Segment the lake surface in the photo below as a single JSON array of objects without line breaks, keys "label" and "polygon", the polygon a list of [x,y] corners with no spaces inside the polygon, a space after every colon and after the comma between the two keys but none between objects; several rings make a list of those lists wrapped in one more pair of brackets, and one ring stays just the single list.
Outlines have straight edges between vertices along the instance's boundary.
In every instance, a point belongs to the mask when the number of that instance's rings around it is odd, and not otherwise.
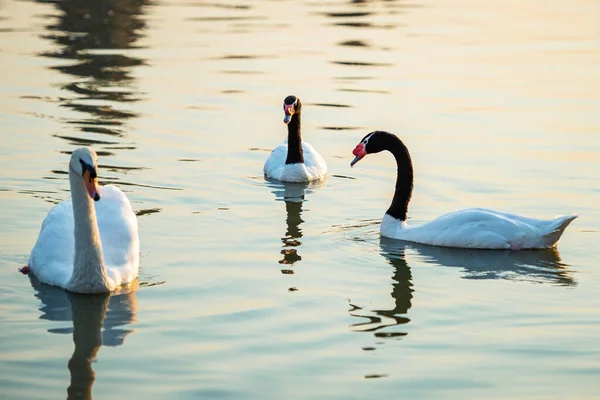
[{"label": "lake surface", "polygon": [[[376,398],[595,399],[600,396],[600,8],[597,0],[555,1],[295,1],[233,2],[116,0],[0,1],[0,399],[115,398],[174,399],[262,399],[266,398],[355,399]],[[69,197],[67,171],[70,150],[89,144],[99,153],[100,181],[123,188],[140,218],[141,276],[132,289],[109,296],[79,296],[37,283],[16,270],[26,264],[43,220],[53,204]],[[379,222],[392,198],[396,168],[391,154],[371,155],[351,169],[352,151],[363,135],[377,128],[398,134],[410,149],[415,169],[415,189],[409,210],[410,224],[418,224],[463,207],[487,207],[543,218],[576,212],[581,215],[566,231],[556,250],[515,252],[444,249],[380,239]],[[266,182],[261,170],[270,150],[286,138],[281,102],[291,93],[303,101],[303,137],[325,157],[330,170],[326,181],[308,186]]]}]

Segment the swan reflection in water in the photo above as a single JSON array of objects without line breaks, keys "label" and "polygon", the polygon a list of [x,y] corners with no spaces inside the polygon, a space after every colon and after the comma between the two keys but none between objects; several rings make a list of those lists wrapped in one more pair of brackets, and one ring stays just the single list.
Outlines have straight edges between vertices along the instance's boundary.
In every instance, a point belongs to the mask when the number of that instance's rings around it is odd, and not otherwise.
[{"label": "swan reflection in water", "polygon": [[86,295],[71,293],[59,288],[41,283],[30,273],[31,284],[36,291],[35,295],[42,302],[40,318],[52,321],[72,321],[72,328],[48,329],[50,333],[65,334],[73,333],[74,351],[68,363],[71,378],[67,393],[67,399],[92,399],[92,386],[95,379],[95,373],[92,368],[92,364],[101,346],[119,346],[123,344],[126,337],[135,330],[123,327],[135,322],[138,308],[136,294],[139,284],[137,280],[127,287],[111,294]]},{"label": "swan reflection in water", "polygon": [[282,273],[287,274],[291,274],[295,273],[291,267],[303,258],[298,253],[298,249],[302,244],[301,239],[303,235],[300,226],[304,221],[301,217],[303,204],[306,190],[314,185],[299,183],[285,183],[269,180],[277,201],[284,201],[286,208],[286,223],[287,227],[285,235],[281,239],[283,249],[280,251],[284,258],[278,262],[283,265]]},{"label": "swan reflection in water", "polygon": [[436,266],[462,268],[464,279],[501,279],[551,284],[558,286],[572,286],[577,284],[572,277],[567,264],[563,263],[557,248],[542,250],[515,251],[467,249],[439,247],[412,243],[381,237],[380,242],[381,253],[392,266],[394,271],[391,295],[394,301],[394,308],[387,310],[380,309],[368,311],[351,303],[350,315],[366,319],[366,321],[350,325],[354,331],[367,332],[375,332],[375,337],[401,337],[407,335],[407,331],[391,331],[384,328],[407,324],[410,320],[407,316],[414,292],[411,271],[406,259],[407,252],[415,254],[414,258]]}]

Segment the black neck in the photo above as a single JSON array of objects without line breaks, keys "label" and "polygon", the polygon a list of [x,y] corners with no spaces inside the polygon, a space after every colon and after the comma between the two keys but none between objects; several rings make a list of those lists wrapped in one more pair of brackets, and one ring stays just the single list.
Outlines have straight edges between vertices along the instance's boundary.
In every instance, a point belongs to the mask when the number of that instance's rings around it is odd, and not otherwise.
[{"label": "black neck", "polygon": [[387,134],[385,137],[384,148],[393,154],[397,163],[397,176],[395,192],[392,203],[386,213],[393,217],[402,221],[406,221],[408,206],[412,194],[413,186],[413,170],[412,161],[408,149],[398,137],[392,134]]},{"label": "black neck", "polygon": [[288,149],[286,163],[287,164],[304,163],[304,159],[303,155],[302,144],[300,129],[301,122],[300,121],[300,114],[294,114],[288,124]]}]

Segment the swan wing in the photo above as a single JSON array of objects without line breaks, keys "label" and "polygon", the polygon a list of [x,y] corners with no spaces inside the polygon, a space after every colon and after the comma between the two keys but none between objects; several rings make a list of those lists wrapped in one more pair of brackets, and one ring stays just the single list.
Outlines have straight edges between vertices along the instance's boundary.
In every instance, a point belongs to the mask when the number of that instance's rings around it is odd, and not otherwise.
[{"label": "swan wing", "polygon": [[264,165],[264,172],[269,177],[277,180],[289,182],[308,182],[322,179],[325,175],[327,171],[327,167],[323,158],[310,144],[303,141],[302,143],[304,159],[304,164],[286,164],[288,147],[286,142],[276,147],[271,153]]},{"label": "swan wing", "polygon": [[468,248],[501,249],[528,249],[553,247],[566,227],[577,216],[560,217],[550,220],[535,219],[489,209],[475,208],[458,211],[443,215],[432,221],[416,227],[408,227],[397,222],[387,214],[382,223],[382,235],[399,239],[438,246]]},{"label": "swan wing", "polygon": [[511,245],[511,248],[550,248],[554,247],[569,224],[579,216],[577,214],[558,216],[552,219],[542,219],[523,216],[512,213],[503,212],[491,209],[479,208],[475,208],[464,211],[478,212],[485,213],[489,222],[488,228],[493,229],[504,236]]},{"label": "swan wing", "polygon": [[264,171],[267,176],[276,180],[280,180],[285,166],[285,162],[287,157],[287,144],[285,143],[279,145],[273,149],[266,161],[264,165]]},{"label": "swan wing", "polygon": [[102,247],[104,262],[108,277],[114,281],[117,286],[130,282],[137,277],[139,269],[139,243],[137,218],[126,195],[116,186],[108,185],[101,187],[102,199],[95,203],[96,212]]},{"label": "swan wing", "polygon": [[308,143],[303,141],[302,143],[304,158],[304,162],[312,180],[317,180],[321,179],[326,175],[327,171],[327,165],[324,159],[316,150],[312,145]]},{"label": "swan wing", "polygon": [[29,260],[29,265],[35,275],[41,282],[65,288],[73,272],[74,248],[74,228],[73,211],[71,199],[67,199],[54,206],[43,221],[36,243],[33,248]]}]

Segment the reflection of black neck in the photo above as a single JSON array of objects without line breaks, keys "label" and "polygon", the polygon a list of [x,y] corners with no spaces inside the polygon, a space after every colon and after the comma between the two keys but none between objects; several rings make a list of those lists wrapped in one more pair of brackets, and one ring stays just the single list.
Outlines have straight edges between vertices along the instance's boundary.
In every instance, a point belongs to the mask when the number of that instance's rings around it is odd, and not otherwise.
[{"label": "reflection of black neck", "polygon": [[286,221],[287,225],[287,229],[286,236],[289,238],[298,239],[302,237],[302,233],[299,225],[304,222],[301,218],[302,206],[302,201],[289,201],[285,200],[286,206],[287,217]]},{"label": "reflection of black neck", "polygon": [[91,364],[96,356],[102,344],[102,337],[101,330],[106,314],[109,295],[83,295],[69,294],[69,298],[72,308],[73,325],[74,327],[73,338],[75,346],[74,352],[68,364],[71,377],[71,383],[67,390],[68,395],[68,399],[92,399],[92,386],[95,379],[95,375]]},{"label": "reflection of black neck", "polygon": [[398,137],[392,134],[384,133],[382,139],[384,148],[392,153],[396,159],[397,167],[397,177],[395,191],[392,203],[386,213],[393,217],[402,221],[406,221],[408,206],[412,194],[413,186],[413,170],[412,161],[408,149]]},{"label": "reflection of black neck", "polygon": [[413,290],[411,270],[405,259],[404,251],[391,253],[386,250],[387,245],[382,242],[382,253],[394,269],[391,297],[395,300],[393,309],[379,309],[371,310],[376,316],[359,312],[362,308],[354,305],[350,311],[351,315],[367,319],[368,321],[351,325],[355,328],[363,332],[375,332],[374,335],[381,338],[389,338],[406,336],[408,332],[395,330],[391,331],[383,329],[393,326],[398,326],[406,324],[411,321],[406,315],[411,307],[411,303],[413,295]]},{"label": "reflection of black neck", "polygon": [[301,245],[300,239],[302,238],[302,232],[299,225],[305,222],[301,219],[302,205],[302,200],[296,201],[285,200],[286,206],[286,212],[287,216],[286,220],[287,226],[286,236],[282,238],[282,243],[284,244],[284,248],[280,253],[284,255],[284,259],[279,262],[280,264],[289,265],[291,266],[302,259],[295,249]]},{"label": "reflection of black neck", "polygon": [[407,314],[409,309],[411,308],[411,302],[413,295],[411,270],[405,259],[404,250],[400,257],[396,257],[390,254],[387,258],[394,268],[394,271],[391,296],[393,297],[395,304],[394,310],[376,310],[377,313],[383,315],[394,318],[399,314]]},{"label": "reflection of black neck", "polygon": [[292,115],[291,119],[287,126],[288,126],[288,149],[286,163],[287,164],[304,163],[304,159],[303,154],[301,137],[300,128],[301,127],[300,114],[298,113],[293,115]]}]

